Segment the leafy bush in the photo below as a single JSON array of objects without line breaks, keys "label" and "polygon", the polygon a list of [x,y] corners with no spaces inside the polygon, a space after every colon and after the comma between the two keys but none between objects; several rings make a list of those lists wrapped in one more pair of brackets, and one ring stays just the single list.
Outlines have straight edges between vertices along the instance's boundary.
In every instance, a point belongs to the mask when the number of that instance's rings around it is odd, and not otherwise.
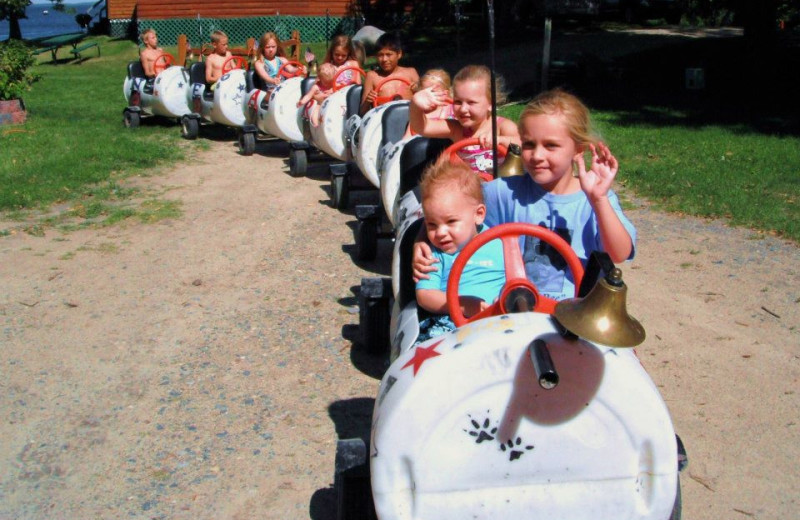
[{"label": "leafy bush", "polygon": [[33,83],[39,79],[39,75],[30,71],[31,66],[35,63],[35,58],[29,46],[19,40],[10,40],[0,43],[0,100],[8,100],[20,98],[24,92],[28,91]]}]

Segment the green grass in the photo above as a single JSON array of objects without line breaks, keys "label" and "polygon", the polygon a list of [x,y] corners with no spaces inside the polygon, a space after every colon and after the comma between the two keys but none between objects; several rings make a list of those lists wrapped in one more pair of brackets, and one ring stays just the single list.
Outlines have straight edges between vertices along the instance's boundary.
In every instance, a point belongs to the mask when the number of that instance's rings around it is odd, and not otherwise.
[{"label": "green grass", "polygon": [[[592,114],[595,125],[620,162],[619,182],[636,194],[650,200],[660,209],[701,217],[726,218],[733,224],[771,233],[800,242],[800,138],[770,135],[729,125],[651,125],[620,111],[597,111]],[[507,117],[516,118],[522,109],[523,105],[511,105],[499,111]],[[672,117],[681,117],[673,112]]]},{"label": "green grass", "polygon": [[[146,175],[160,166],[184,159],[198,145],[181,140],[178,126],[174,124],[149,124],[135,131],[127,130],[122,126],[122,109],[126,106],[122,91],[126,62],[137,59],[137,47],[130,42],[110,40],[106,37],[97,37],[103,56],[88,58],[81,63],[65,60],[54,66],[41,57],[41,63],[34,68],[42,77],[24,98],[28,112],[28,119],[25,125],[0,127],[0,210],[10,211],[12,217],[24,218],[32,210],[43,210],[59,202],[77,207],[70,215],[80,220],[103,221],[104,215],[118,221],[121,213],[116,208],[120,203],[140,194],[121,185],[121,180],[132,175]],[[137,209],[127,208],[122,214],[137,215]],[[60,56],[68,55],[65,49],[61,49]]]}]

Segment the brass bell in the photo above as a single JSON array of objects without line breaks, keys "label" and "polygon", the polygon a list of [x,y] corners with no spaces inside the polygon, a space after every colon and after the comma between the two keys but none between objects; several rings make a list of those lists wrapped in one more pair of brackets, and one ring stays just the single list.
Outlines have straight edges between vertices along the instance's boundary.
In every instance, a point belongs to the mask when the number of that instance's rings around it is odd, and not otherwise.
[{"label": "brass bell", "polygon": [[525,173],[524,167],[521,156],[521,150],[520,146],[512,142],[508,147],[508,151],[503,162],[498,171],[498,176],[502,178],[514,176],[524,175]]},{"label": "brass bell", "polygon": [[626,307],[626,298],[627,288],[622,279],[621,269],[615,268],[597,283],[585,297],[563,300],[556,305],[554,316],[561,325],[574,334],[587,340],[612,347],[633,347],[642,343],[646,336],[644,328],[636,319],[628,315]]},{"label": "brass bell", "polygon": [[308,75],[309,77],[318,75],[318,64],[316,60],[312,60],[308,65]]}]

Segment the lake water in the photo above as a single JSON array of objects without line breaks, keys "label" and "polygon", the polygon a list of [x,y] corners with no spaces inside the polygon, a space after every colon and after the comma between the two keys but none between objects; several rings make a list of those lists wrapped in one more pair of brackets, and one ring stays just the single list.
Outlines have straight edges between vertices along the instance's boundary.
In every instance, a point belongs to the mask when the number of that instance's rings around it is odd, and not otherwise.
[{"label": "lake water", "polygon": [[[27,7],[26,14],[28,18],[19,20],[23,39],[31,39],[68,33],[80,32],[81,28],[74,19],[77,14],[84,13],[93,6],[95,2],[83,3],[65,4],[65,12],[56,11],[48,1],[47,3],[33,4]],[[7,39],[9,34],[9,21],[0,21],[0,41]],[[44,14],[46,10],[48,14]]]}]

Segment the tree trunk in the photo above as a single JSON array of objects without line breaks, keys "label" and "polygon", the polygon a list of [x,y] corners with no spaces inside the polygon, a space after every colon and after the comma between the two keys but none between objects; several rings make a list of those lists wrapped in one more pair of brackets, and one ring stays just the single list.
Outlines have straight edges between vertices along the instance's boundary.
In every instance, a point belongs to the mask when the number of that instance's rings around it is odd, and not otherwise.
[{"label": "tree trunk", "polygon": [[20,40],[22,39],[21,30],[19,22],[19,17],[17,14],[11,13],[8,18],[9,26],[9,39],[15,39]]}]

